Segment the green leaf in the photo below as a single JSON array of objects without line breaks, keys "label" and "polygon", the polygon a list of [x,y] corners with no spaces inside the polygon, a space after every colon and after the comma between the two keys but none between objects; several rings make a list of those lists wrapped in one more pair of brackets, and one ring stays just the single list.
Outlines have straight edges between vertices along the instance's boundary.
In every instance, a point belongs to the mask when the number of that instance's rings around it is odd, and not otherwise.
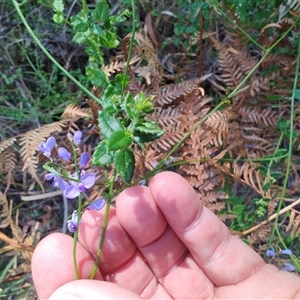
[{"label": "green leaf", "polygon": [[246,208],[246,206],[241,204],[237,205],[236,204],[233,208],[233,213],[237,216],[238,216],[242,215]]},{"label": "green leaf", "polygon": [[270,189],[271,185],[271,184],[272,183],[268,182],[264,184],[262,188],[264,192],[268,191]]},{"label": "green leaf", "polygon": [[300,100],[300,90],[298,89],[296,89],[295,92],[295,97],[294,95],[295,99]]},{"label": "green leaf", "polygon": [[79,32],[84,32],[88,30],[89,26],[88,19],[85,18],[80,16],[81,15],[77,15],[70,18],[71,22],[72,25],[75,30]]},{"label": "green leaf", "polygon": [[94,22],[95,21],[101,22],[105,23],[109,18],[109,10],[108,5],[106,0],[100,0],[96,5],[93,15]]},{"label": "green leaf", "polygon": [[113,162],[113,156],[111,152],[110,154],[107,148],[106,141],[101,141],[97,146],[93,154],[92,160],[92,164],[95,166],[105,165],[110,164]]},{"label": "green leaf", "polygon": [[111,135],[107,141],[107,146],[109,151],[112,151],[126,148],[127,147],[131,144],[130,133],[128,130],[120,130],[111,134]]},{"label": "green leaf", "polygon": [[104,31],[104,34],[98,37],[99,41],[99,42],[103,47],[110,48],[112,49],[117,47],[119,44],[119,42],[115,34],[112,33],[107,31]]},{"label": "green leaf", "polygon": [[54,0],[53,5],[54,9],[55,7],[56,12],[63,12],[64,10],[64,5],[62,0]]},{"label": "green leaf", "polygon": [[108,83],[108,79],[106,74],[101,70],[97,68],[93,67],[87,67],[86,69],[86,73],[89,79],[94,85],[99,87],[104,86]]},{"label": "green leaf", "polygon": [[267,176],[268,172],[268,168],[266,166],[262,165],[260,165],[259,168],[259,170],[263,176]]},{"label": "green leaf", "polygon": [[285,175],[281,172],[279,171],[275,171],[271,173],[271,177],[275,179],[278,179],[284,176]]},{"label": "green leaf", "polygon": [[107,112],[105,111],[103,111],[99,113],[98,119],[100,131],[105,139],[109,139],[113,133],[120,130],[124,130],[124,129],[118,120]]},{"label": "green leaf", "polygon": [[114,162],[116,169],[117,172],[126,183],[130,183],[132,179],[134,171],[135,163],[134,155],[132,150],[127,148],[125,149],[119,150],[115,153],[114,158]]},{"label": "green leaf", "polygon": [[134,103],[133,98],[131,94],[132,93],[127,93],[126,97],[125,95],[124,104],[120,106],[124,109],[128,117],[132,120],[136,117],[137,114],[135,110],[134,109]]},{"label": "green leaf", "polygon": [[62,24],[64,21],[64,16],[61,14],[54,14],[53,17],[53,21],[58,24]]},{"label": "green leaf", "polygon": [[137,130],[144,133],[157,134],[163,135],[164,134],[163,130],[159,127],[157,123],[153,121],[145,121],[145,122],[141,124],[137,124],[135,128]]},{"label": "green leaf", "polygon": [[141,145],[142,146],[141,144],[143,144],[147,142],[153,141],[161,137],[164,132],[161,135],[160,133],[156,134],[143,133],[141,132],[135,131],[134,134],[133,140],[137,143]]},{"label": "green leaf", "polygon": [[280,131],[284,131],[287,127],[287,122],[284,118],[280,118],[277,123],[277,126]]}]

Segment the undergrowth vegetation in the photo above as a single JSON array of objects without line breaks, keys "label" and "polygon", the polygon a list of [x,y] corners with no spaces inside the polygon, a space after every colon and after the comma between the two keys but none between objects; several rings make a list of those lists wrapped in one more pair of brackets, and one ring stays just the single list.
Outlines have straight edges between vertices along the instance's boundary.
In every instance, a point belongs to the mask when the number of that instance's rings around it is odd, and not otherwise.
[{"label": "undergrowth vegetation", "polygon": [[[299,273],[300,242],[299,183],[300,88],[298,82],[300,54],[299,20],[300,1],[239,0],[173,1],[136,1],[136,16],[132,11],[130,1],[88,1],[86,8],[71,1],[39,1],[29,1],[20,6],[14,1],[5,0],[1,5],[1,30],[0,121],[0,204],[1,212],[0,253],[1,257],[0,268],[1,297],[34,298],[34,289],[30,277],[30,259],[34,247],[43,236],[55,231],[66,231],[67,220],[77,202],[67,202],[62,191],[53,189],[44,179],[46,172],[42,167],[48,160],[38,152],[39,144],[54,135],[58,146],[68,148],[67,134],[82,131],[84,137],[81,152],[93,157],[87,166],[87,171],[95,174],[96,184],[83,196],[83,206],[103,196],[113,202],[116,195],[126,187],[146,181],[153,175],[167,169],[179,173],[189,181],[204,204],[224,221],[233,234],[241,238],[272,264]],[[67,169],[67,161],[57,158],[54,162]],[[278,255],[268,255],[272,248]]]}]

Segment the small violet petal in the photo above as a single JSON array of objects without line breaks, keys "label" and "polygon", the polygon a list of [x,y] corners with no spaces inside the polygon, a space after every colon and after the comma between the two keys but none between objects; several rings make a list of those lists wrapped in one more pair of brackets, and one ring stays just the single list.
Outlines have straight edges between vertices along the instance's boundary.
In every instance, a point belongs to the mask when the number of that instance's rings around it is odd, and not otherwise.
[{"label": "small violet petal", "polygon": [[95,174],[91,173],[89,173],[85,174],[81,179],[81,182],[84,187],[88,189],[89,188],[93,186],[95,182]]},{"label": "small violet petal", "polygon": [[86,152],[85,152],[81,154],[79,164],[79,168],[81,169],[85,167],[89,160],[89,158],[90,158],[88,153]]},{"label": "small violet petal", "polygon": [[82,132],[80,131],[76,131],[74,134],[73,141],[75,145],[79,145],[81,143],[82,137]]},{"label": "small violet petal", "polygon": [[282,268],[280,269],[283,271],[294,272],[295,271],[295,267],[290,263],[286,263],[283,265],[286,265]]},{"label": "small violet petal", "polygon": [[72,220],[68,220],[67,223],[67,227],[69,231],[69,232],[74,233],[78,230],[78,226],[77,222],[75,222]]},{"label": "small violet petal", "polygon": [[58,187],[59,189],[64,190],[69,187],[69,184],[65,181],[59,177],[57,176],[55,176],[53,181],[52,184],[54,187]]},{"label": "small violet petal", "polygon": [[48,173],[45,175],[45,179],[47,180],[51,180],[56,176],[52,173]]},{"label": "small violet petal", "polygon": [[71,160],[71,155],[69,151],[65,148],[61,147],[62,148],[58,148],[57,152],[59,157],[66,161],[70,162]]},{"label": "small violet petal", "polygon": [[276,256],[276,253],[273,247],[269,248],[266,252],[266,256],[272,258]]},{"label": "small violet petal", "polygon": [[49,137],[46,142],[44,142],[40,143],[39,148],[39,149],[46,157],[50,158],[52,149],[54,148],[56,142],[54,137]]},{"label": "small violet petal", "polygon": [[87,206],[87,209],[91,210],[95,210],[99,211],[100,210],[105,206],[106,202],[106,200],[104,198],[100,198],[94,201],[94,202]]},{"label": "small violet petal", "polygon": [[285,249],[280,252],[283,254],[288,255],[292,255],[292,251],[289,249]]},{"label": "small violet petal", "polygon": [[64,196],[69,199],[74,199],[79,196],[80,193],[77,186],[73,185],[71,185],[67,187],[64,191]]}]

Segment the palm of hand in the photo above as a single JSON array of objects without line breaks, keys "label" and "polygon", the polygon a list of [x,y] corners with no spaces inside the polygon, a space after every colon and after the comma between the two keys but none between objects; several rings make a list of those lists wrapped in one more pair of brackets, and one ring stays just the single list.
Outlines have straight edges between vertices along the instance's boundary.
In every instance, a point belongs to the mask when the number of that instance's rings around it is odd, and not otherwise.
[{"label": "palm of hand", "polygon": [[[140,297],[147,299],[283,299],[300,298],[300,277],[280,271],[273,266],[265,264],[261,257],[240,240],[232,236],[224,224],[211,212],[202,206],[194,191],[184,179],[175,173],[164,172],[157,175],[150,181],[149,188],[140,186],[127,189],[118,196],[116,209],[112,208],[99,270],[96,275],[96,280],[84,280],[74,281],[74,272],[72,262],[72,238],[61,234],[54,234],[46,238],[38,245],[32,260],[33,277],[40,299],[48,298],[52,294],[53,299],[59,299],[67,294],[83,299],[140,299]],[[77,249],[79,267],[82,278],[88,278],[94,261],[93,255],[97,250],[102,221],[103,211],[86,211],[83,216],[83,222],[80,226],[79,237],[80,243]]]}]

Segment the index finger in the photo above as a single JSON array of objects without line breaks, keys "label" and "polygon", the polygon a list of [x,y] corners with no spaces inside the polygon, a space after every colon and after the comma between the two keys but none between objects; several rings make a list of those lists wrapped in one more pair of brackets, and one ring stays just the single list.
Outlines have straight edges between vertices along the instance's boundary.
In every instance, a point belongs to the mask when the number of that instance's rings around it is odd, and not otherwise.
[{"label": "index finger", "polygon": [[239,283],[252,275],[258,269],[265,264],[262,258],[253,250],[241,240],[231,235],[228,229],[217,216],[213,214],[210,210],[203,206],[195,192],[188,182],[178,174],[171,172],[162,172],[153,177],[150,181],[149,186],[154,199],[172,229],[190,251],[194,259],[210,280],[217,286],[230,285]]}]

